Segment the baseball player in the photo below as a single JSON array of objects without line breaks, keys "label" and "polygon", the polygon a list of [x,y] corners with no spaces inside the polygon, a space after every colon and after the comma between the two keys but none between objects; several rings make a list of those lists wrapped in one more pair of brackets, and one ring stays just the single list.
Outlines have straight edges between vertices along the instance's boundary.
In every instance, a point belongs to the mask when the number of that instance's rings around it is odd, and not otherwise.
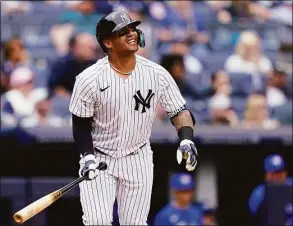
[{"label": "baseball player", "polygon": [[171,195],[172,197],[169,204],[168,204],[161,210],[159,212],[156,216],[155,221],[155,225],[203,225],[203,207],[200,205],[192,205],[192,198],[194,191],[195,184],[194,181],[190,175],[186,173],[180,173],[178,174],[174,174],[171,178],[170,183]]},{"label": "baseball player", "polygon": [[[278,154],[272,154],[268,156],[267,156],[264,161],[265,179],[265,183],[284,183],[290,185],[292,185],[292,178],[287,176],[287,171],[286,171],[284,159]],[[253,218],[253,220],[256,224],[260,224],[261,221],[262,223],[263,214],[262,210],[263,206],[263,202],[265,198],[265,184],[260,184],[253,190],[249,198],[248,205],[249,203],[249,210]]]},{"label": "baseball player", "polygon": [[[143,32],[136,27],[142,22],[132,20],[126,12],[118,11],[103,17],[96,26],[96,38],[106,56],[84,71],[77,76],[69,108],[72,113],[73,136],[78,149],[81,153],[80,168],[80,175],[88,175],[88,180],[80,184],[80,193],[83,212],[83,221],[85,225],[111,225],[113,208],[113,203],[117,197],[119,221],[121,225],[147,225],[147,218],[149,213],[153,179],[153,156],[149,139],[151,134],[152,124],[156,115],[157,106],[161,105],[167,113],[176,129],[180,140],[180,145],[177,151],[177,162],[186,164],[186,169],[190,171],[194,170],[197,164],[197,150],[192,140],[195,121],[189,110],[185,108],[186,103],[171,75],[161,66],[135,54],[138,49],[145,46]],[[108,166],[106,171],[97,172],[96,168],[99,161],[105,161]]]}]

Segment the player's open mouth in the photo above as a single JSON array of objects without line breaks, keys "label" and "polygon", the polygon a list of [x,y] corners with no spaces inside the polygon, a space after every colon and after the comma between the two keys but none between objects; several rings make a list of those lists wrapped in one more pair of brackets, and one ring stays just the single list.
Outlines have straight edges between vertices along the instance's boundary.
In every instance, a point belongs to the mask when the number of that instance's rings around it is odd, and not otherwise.
[{"label": "player's open mouth", "polygon": [[129,44],[136,44],[136,40],[135,39],[131,39],[127,41]]}]

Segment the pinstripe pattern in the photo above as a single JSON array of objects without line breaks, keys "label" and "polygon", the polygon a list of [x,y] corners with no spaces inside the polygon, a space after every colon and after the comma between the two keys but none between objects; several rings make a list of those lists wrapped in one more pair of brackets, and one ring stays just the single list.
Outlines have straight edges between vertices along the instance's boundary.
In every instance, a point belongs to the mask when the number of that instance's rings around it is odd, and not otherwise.
[{"label": "pinstripe pattern", "polygon": [[[98,162],[103,161],[107,162],[108,168],[106,171],[99,171],[98,176],[93,180],[80,183],[80,193],[83,212],[83,223],[86,225],[111,225],[113,213],[113,207],[116,195],[119,208],[118,210],[120,225],[146,225],[148,213],[150,208],[151,194],[153,178],[153,154],[149,146],[144,146],[140,151],[135,154],[120,158],[116,158],[98,153],[96,155]],[[82,169],[84,162],[83,158],[80,159],[80,169]]]},{"label": "pinstripe pattern", "polygon": [[[146,225],[150,204],[153,176],[153,168],[152,153],[149,140],[154,119],[159,104],[164,108],[170,117],[177,113],[186,104],[174,80],[164,68],[136,54],[136,67],[127,79],[120,78],[111,67],[107,57],[100,60],[77,76],[69,108],[72,113],[80,117],[93,117],[92,131],[93,145],[104,154],[96,153],[99,162],[104,160],[108,165],[108,170],[99,173],[98,177],[91,181],[86,181],[80,184],[82,209],[84,213],[83,218],[84,225],[110,225],[112,220],[112,210],[116,195],[119,209],[119,220],[122,225]],[[83,158],[79,165],[83,167]],[[149,95],[149,99],[145,98]]]}]

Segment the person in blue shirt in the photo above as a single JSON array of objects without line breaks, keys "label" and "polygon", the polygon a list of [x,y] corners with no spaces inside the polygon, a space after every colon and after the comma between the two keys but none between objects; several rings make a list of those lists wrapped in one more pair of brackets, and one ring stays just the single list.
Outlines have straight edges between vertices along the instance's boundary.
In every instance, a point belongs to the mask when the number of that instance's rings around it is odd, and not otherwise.
[{"label": "person in blue shirt", "polygon": [[216,209],[212,208],[208,205],[206,204],[208,203],[203,203],[203,225],[208,226],[215,225],[219,225],[217,224],[216,213]]},{"label": "person in blue shirt", "polygon": [[[284,159],[278,154],[272,154],[268,156],[267,156],[264,161],[265,179],[265,183],[284,183],[290,185],[292,185],[292,177],[288,177],[288,174],[286,169]],[[260,184],[253,190],[249,198],[248,202],[250,214],[254,217],[254,222],[260,222],[262,217],[261,211],[263,202],[265,197],[265,184]]]},{"label": "person in blue shirt", "polygon": [[191,175],[186,173],[179,173],[173,175],[170,180],[171,198],[170,202],[162,209],[156,214],[154,225],[203,225],[203,208],[199,205],[193,205],[192,202],[193,195],[194,193],[195,183]]}]

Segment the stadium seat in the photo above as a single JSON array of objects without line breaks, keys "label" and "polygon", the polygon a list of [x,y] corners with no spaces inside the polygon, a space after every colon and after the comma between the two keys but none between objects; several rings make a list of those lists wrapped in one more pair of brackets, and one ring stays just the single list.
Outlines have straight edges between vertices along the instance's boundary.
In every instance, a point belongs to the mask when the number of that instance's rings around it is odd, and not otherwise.
[{"label": "stadium seat", "polygon": [[240,73],[229,73],[231,83],[232,87],[232,96],[234,96],[247,97],[251,92],[252,94],[253,88],[251,76],[250,74]]},{"label": "stadium seat", "polygon": [[203,62],[205,69],[210,70],[208,71],[214,72],[220,70],[224,68],[224,65],[226,60],[233,52],[233,50],[231,49],[225,49],[227,50],[218,51],[214,51],[210,52],[210,53],[203,61]]},{"label": "stadium seat", "polygon": [[1,32],[1,41],[4,41],[9,39],[12,35],[13,34],[12,31],[11,25],[3,23],[3,25],[1,21],[1,30],[4,32]]},{"label": "stadium seat", "polygon": [[70,110],[69,112],[70,97],[65,97],[56,96],[52,97],[52,111],[54,115],[59,116],[65,118],[70,117],[71,115]]},{"label": "stadium seat", "polygon": [[195,3],[195,7],[194,7],[197,23],[197,28],[199,31],[206,30],[208,29],[208,25],[216,19],[216,15],[209,5],[205,3],[207,2],[196,1]]},{"label": "stadium seat", "polygon": [[239,118],[242,119],[243,117],[243,112],[244,114],[246,104],[247,98],[243,97],[232,97],[231,100],[232,109],[236,112]]},{"label": "stadium seat", "polygon": [[201,98],[203,99],[187,100],[187,107],[193,114],[196,120],[197,124],[205,124],[210,121],[210,117],[209,113],[208,104],[207,98]]}]

